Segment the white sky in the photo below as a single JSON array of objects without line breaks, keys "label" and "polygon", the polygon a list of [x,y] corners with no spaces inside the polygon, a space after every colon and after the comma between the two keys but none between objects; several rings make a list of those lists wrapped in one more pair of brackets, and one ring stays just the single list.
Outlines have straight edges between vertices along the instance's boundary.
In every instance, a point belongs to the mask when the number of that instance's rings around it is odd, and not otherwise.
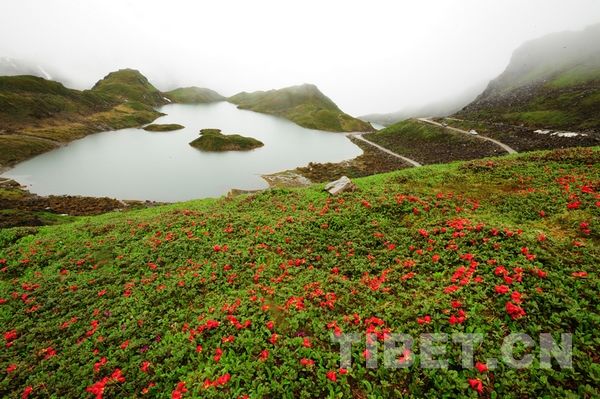
[{"label": "white sky", "polygon": [[177,85],[197,85],[212,88],[227,96],[242,91],[276,88],[307,82],[316,84],[345,111],[354,115],[376,112],[388,112],[449,97],[496,76],[506,67],[513,50],[525,41],[551,32],[580,29],[588,25],[600,22],[600,0],[367,0],[363,1],[343,0],[215,0],[211,1],[191,0],[0,0],[0,56],[8,56],[54,67],[79,87],[89,87],[108,72],[125,67],[137,68],[161,89],[169,89]]}]

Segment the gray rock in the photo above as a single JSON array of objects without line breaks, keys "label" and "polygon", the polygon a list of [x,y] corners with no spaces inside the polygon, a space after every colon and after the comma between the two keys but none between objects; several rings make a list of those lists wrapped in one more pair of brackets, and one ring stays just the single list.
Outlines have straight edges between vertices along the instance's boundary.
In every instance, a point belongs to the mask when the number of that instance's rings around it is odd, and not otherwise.
[{"label": "gray rock", "polygon": [[332,195],[336,195],[345,192],[350,191],[354,191],[356,188],[355,184],[346,176],[342,176],[341,178],[335,181],[331,182],[326,185],[324,189]]}]

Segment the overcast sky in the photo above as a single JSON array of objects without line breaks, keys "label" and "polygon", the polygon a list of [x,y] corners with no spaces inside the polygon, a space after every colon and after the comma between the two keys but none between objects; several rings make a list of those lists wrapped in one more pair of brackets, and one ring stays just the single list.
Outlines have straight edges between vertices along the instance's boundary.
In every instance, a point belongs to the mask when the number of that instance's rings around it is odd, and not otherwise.
[{"label": "overcast sky", "polygon": [[197,85],[212,88],[227,96],[238,92],[282,87],[307,82],[316,84],[345,111],[354,115],[376,112],[388,112],[449,97],[496,76],[506,67],[513,50],[525,41],[551,32],[580,29],[600,21],[600,0],[413,0],[409,1],[295,0],[238,0],[190,1],[178,0],[0,0],[0,55],[21,59],[52,67],[70,78],[73,86],[86,88],[112,70],[127,67],[138,69],[163,91],[179,85]]}]

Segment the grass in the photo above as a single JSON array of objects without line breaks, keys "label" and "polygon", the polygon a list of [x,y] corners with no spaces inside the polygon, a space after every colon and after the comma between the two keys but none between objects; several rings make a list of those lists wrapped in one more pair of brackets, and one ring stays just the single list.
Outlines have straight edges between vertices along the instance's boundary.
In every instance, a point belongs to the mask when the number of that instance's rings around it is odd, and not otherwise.
[{"label": "grass", "polygon": [[144,104],[154,106],[165,104],[167,102],[164,98],[162,93],[151,84],[146,77],[142,75],[139,71],[131,69],[121,69],[121,70],[109,73],[106,77],[96,83],[92,89],[92,92],[99,93],[118,98],[122,100],[133,101]]},{"label": "grass", "polygon": [[405,120],[397,123],[379,131],[365,135],[365,138],[391,150],[396,153],[415,160],[423,164],[440,163],[484,157],[502,153],[494,144],[454,131],[415,120]]},{"label": "grass", "polygon": [[206,88],[190,87],[180,88],[164,93],[165,97],[166,97],[173,102],[185,104],[196,104],[217,102],[226,100],[226,98],[214,91]]},{"label": "grass", "polygon": [[540,111],[518,112],[505,114],[504,118],[514,123],[521,122],[534,126],[568,126],[572,124],[572,121],[569,115],[565,112],[557,110],[542,110]]},{"label": "grass", "polygon": [[29,137],[17,135],[0,135],[0,162],[0,166],[5,165],[11,165],[20,161],[53,149],[57,148],[57,145],[34,137]]},{"label": "grass", "polygon": [[202,129],[200,132],[201,136],[188,144],[202,151],[214,151],[218,152],[227,151],[245,151],[250,150],[264,146],[262,142],[256,139],[235,134],[227,135],[222,134],[219,129]]},{"label": "grass", "polygon": [[144,126],[143,129],[147,131],[156,132],[166,132],[171,131],[180,130],[184,128],[185,127],[179,124],[149,124],[151,125]]},{"label": "grass", "polygon": [[342,112],[333,101],[320,92],[316,86],[305,84],[305,85],[289,87],[284,89],[249,93],[243,92],[230,97],[228,101],[237,104],[239,108],[270,114],[283,117],[301,126],[311,129],[339,132],[370,131],[374,130],[368,123],[352,117]]},{"label": "grass", "polygon": [[[71,224],[30,229],[0,229],[0,319],[2,343],[0,391],[7,397],[20,397],[26,389],[33,397],[92,398],[101,391],[105,397],[191,397],[221,398],[254,397],[303,398],[322,397],[503,397],[599,397],[600,358],[598,303],[600,247],[600,209],[597,189],[600,178],[600,148],[543,152],[410,169],[355,180],[359,190],[332,199],[318,186],[301,189],[280,189],[232,199],[200,200],[138,211],[81,218]],[[536,349],[533,367],[515,370],[501,362],[493,372],[461,367],[460,345],[446,343],[447,369],[422,369],[423,354],[417,348],[419,333],[483,333],[484,341],[474,346],[475,362],[500,357],[500,343],[511,331],[531,334],[573,332],[573,369],[563,368],[553,361],[549,369],[540,368]],[[356,333],[363,337],[367,331],[375,334],[380,349],[385,333],[409,333],[418,339],[403,361],[407,368],[366,368],[364,339],[352,347],[353,368],[340,371],[339,345],[331,340],[332,333]],[[521,311],[508,314],[507,302]],[[470,386],[481,384],[481,396]],[[496,291],[506,286],[507,294]]]}]

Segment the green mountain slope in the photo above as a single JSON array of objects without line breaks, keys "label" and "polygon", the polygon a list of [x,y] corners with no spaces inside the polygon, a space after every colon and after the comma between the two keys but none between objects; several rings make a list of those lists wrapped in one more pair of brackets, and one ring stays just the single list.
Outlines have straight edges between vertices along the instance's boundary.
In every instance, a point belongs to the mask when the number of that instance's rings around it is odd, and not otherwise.
[{"label": "green mountain slope", "polygon": [[456,115],[461,118],[475,119],[518,124],[542,128],[568,129],[580,131],[600,131],[600,42],[600,23],[579,32],[568,32],[553,34],[528,42],[515,51],[508,67],[497,79],[493,80],[479,97]]},{"label": "green mountain slope", "polygon": [[124,101],[134,101],[153,106],[163,105],[168,102],[164,98],[163,94],[150,83],[147,78],[138,71],[133,69],[122,69],[111,73],[96,83],[92,89],[93,92],[106,94],[120,99]]},{"label": "green mountain slope", "polygon": [[110,74],[95,85],[93,89],[81,91],[67,88],[60,83],[33,76],[0,76],[0,167],[9,166],[30,157],[57,147],[59,145],[95,132],[139,126],[149,123],[162,114],[152,108],[157,105],[166,103],[159,91],[150,84],[139,72],[131,70],[122,70]]},{"label": "green mountain slope", "polygon": [[0,125],[7,130],[28,123],[34,122],[48,118],[67,116],[71,114],[78,114],[82,115],[105,110],[118,103],[114,98],[90,91],[80,91],[66,88],[60,83],[33,76],[0,76]]},{"label": "green mountain slope", "polygon": [[214,91],[206,88],[192,87],[186,87],[184,88],[179,88],[164,93],[164,96],[173,102],[186,104],[194,104],[218,102],[226,100],[226,98]]},{"label": "green mountain slope", "polygon": [[334,102],[327,97],[314,85],[306,84],[277,90],[263,91],[249,93],[243,92],[231,97],[227,100],[239,106],[238,108],[280,116],[290,120],[301,126],[312,129],[337,132],[372,131],[370,124],[350,116],[341,111]]},{"label": "green mountain slope", "polygon": [[[599,328],[600,208],[596,182],[600,180],[600,155],[600,148],[533,153],[445,165],[428,166],[355,180],[359,190],[332,199],[320,186],[293,190],[270,190],[250,196],[187,202],[132,212],[116,212],[55,227],[0,229],[0,339],[2,344],[0,392],[13,399],[30,389],[34,397],[91,398],[100,393],[106,398],[155,397],[182,397],[233,398],[249,396],[258,398],[393,397],[468,398],[600,397],[598,378],[600,342],[594,338]],[[462,368],[461,342],[434,340],[434,345],[446,350],[432,357],[448,361],[449,368],[424,368],[424,332],[454,334],[479,333],[482,339],[475,345],[473,362],[481,368]],[[547,370],[539,367],[539,332],[549,332],[560,346],[560,333],[573,333],[573,368],[561,368],[554,359]],[[536,343],[526,351],[535,359],[532,366],[516,370],[502,360],[503,339],[512,333],[527,333]],[[391,358],[393,367],[384,367],[382,346],[389,333],[409,334],[416,340],[409,351],[400,349]],[[352,345],[352,368],[340,370],[340,343],[331,339],[343,333],[357,334],[360,340]],[[366,367],[365,334],[376,334],[378,368]],[[498,367],[489,371],[480,365],[493,358],[498,360]],[[523,345],[516,343],[513,357],[523,359]]]}]

